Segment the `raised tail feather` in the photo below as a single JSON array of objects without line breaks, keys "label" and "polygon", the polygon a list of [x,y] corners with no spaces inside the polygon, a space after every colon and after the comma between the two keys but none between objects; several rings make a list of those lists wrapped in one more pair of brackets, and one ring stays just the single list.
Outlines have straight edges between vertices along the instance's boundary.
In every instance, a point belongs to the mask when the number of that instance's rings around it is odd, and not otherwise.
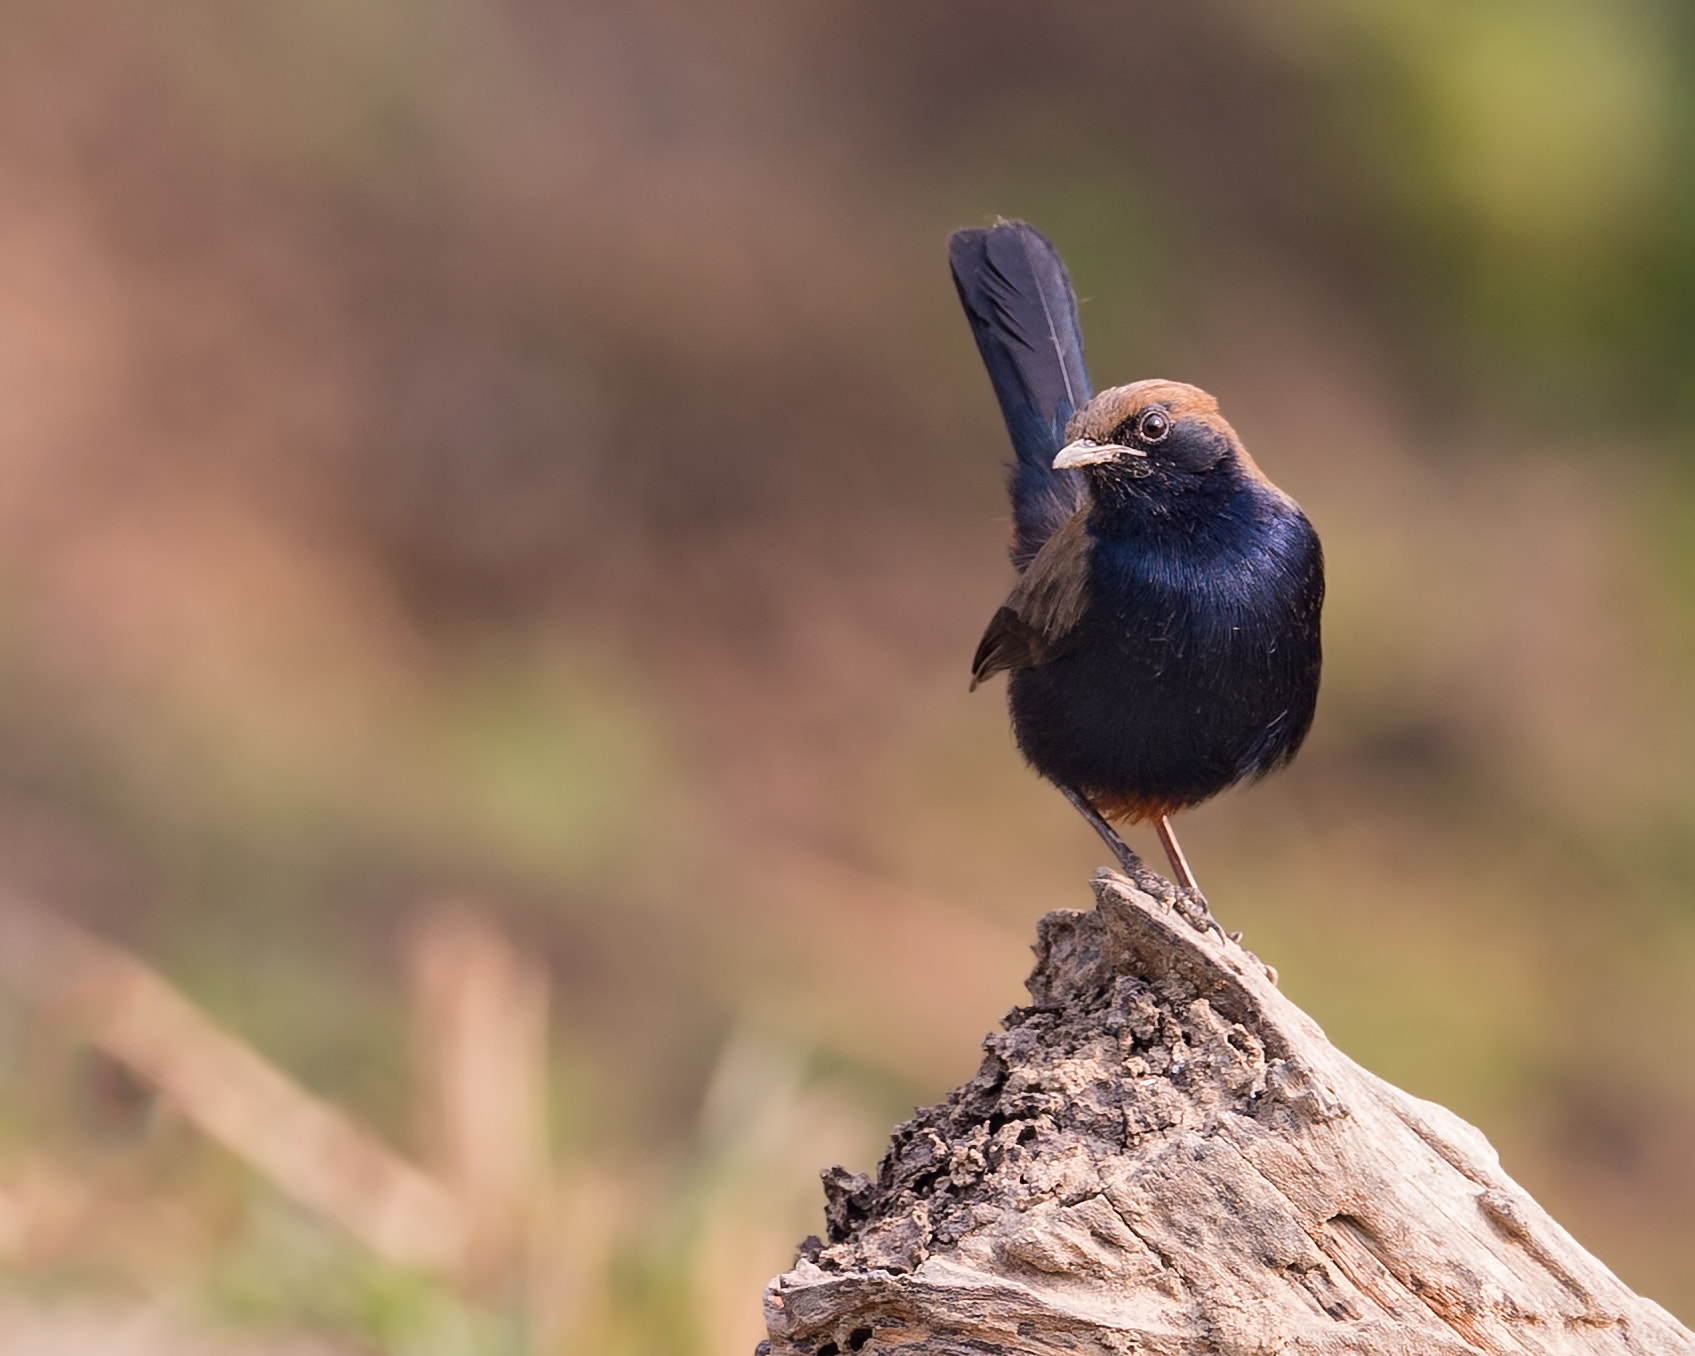
[{"label": "raised tail feather", "polygon": [[1091,398],[1074,293],[1066,269],[1052,243],[1024,222],[1003,222],[987,229],[960,230],[949,238],[949,256],[954,279],[1011,437],[1017,460],[1008,469],[1014,528],[1011,552],[1014,565],[1022,571],[1044,542],[1085,503],[1085,488],[1080,472],[1054,470],[1050,464],[1064,442],[1064,429],[1073,413]]}]

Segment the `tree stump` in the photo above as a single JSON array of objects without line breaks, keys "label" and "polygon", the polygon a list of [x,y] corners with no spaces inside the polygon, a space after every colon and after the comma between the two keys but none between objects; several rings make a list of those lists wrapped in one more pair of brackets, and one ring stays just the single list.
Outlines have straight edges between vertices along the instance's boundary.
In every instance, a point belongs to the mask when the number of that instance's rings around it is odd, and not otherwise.
[{"label": "tree stump", "polygon": [[1446,1109],[1397,1090],[1339,1053],[1254,957],[1113,873],[1095,875],[1096,910],[1052,912],[1039,922],[1030,1006],[1013,1010],[973,1079],[896,1130],[875,1180],[837,1168],[825,1172],[828,1242],[808,1238],[794,1267],[767,1289],[768,1356],[994,1356],[1001,1353],[1346,1353],[1421,1356],[1491,1353],[1695,1353],[1695,1334],[1621,1283],[1504,1173],[1484,1135]]}]

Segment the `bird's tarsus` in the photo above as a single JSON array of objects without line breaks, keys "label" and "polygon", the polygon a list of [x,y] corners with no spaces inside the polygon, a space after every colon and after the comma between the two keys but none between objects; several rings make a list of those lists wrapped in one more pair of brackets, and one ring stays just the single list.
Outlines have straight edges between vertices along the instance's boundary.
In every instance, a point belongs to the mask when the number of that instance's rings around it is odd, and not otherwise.
[{"label": "bird's tarsus", "polygon": [[1111,850],[1121,869],[1141,890],[1169,904],[1179,893],[1172,885],[1151,868],[1117,833],[1079,791],[1061,786],[1062,792]]},{"label": "bird's tarsus", "polygon": [[1107,821],[1101,816],[1081,793],[1063,785],[1059,789],[1108,846],[1123,871],[1140,885],[1147,877],[1161,880],[1137,853],[1126,844]]},{"label": "bird's tarsus", "polygon": [[1176,837],[1168,816],[1161,814],[1154,823],[1162,846],[1173,869],[1175,882],[1181,889],[1199,894],[1198,884]]}]

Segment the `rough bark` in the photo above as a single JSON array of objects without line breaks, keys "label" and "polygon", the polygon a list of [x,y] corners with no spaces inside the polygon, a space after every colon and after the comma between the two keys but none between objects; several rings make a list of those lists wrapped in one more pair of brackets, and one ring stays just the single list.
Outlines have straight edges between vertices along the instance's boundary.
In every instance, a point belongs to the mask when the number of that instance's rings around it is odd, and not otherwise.
[{"label": "rough bark", "polygon": [[1695,1336],[1655,1304],[1632,1293],[1505,1175],[1483,1134],[1442,1107],[1402,1093],[1339,1053],[1253,957],[1107,871],[1095,878],[1096,910],[1052,912],[1039,923],[1030,1005],[1012,1012],[974,1079],[897,1129],[875,1180],[837,1168],[825,1173],[828,1240],[808,1239],[793,1269],[773,1281],[765,1296],[770,1356],[1044,1353],[1358,1353],[1435,1356],[1483,1353],[1695,1353]]}]

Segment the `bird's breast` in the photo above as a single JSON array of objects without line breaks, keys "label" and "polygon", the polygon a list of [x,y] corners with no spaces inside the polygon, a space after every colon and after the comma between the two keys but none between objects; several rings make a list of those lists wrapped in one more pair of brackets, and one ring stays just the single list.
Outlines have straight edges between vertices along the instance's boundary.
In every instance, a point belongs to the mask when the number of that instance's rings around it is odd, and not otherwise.
[{"label": "bird's breast", "polygon": [[1113,634],[1123,647],[1148,646],[1171,661],[1197,652],[1214,657],[1274,650],[1290,629],[1302,625],[1309,611],[1315,546],[1308,527],[1305,534],[1275,525],[1247,540],[1239,534],[1192,537],[1179,541],[1135,539],[1098,541],[1092,554],[1090,599],[1096,627]]}]

